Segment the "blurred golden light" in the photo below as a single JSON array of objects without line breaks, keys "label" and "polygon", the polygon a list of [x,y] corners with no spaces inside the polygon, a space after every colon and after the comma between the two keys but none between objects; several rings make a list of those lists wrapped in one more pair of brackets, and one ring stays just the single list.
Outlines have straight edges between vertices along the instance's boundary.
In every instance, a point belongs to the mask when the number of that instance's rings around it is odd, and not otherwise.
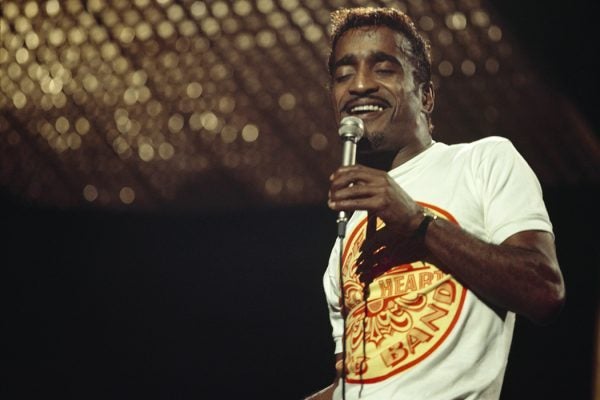
[{"label": "blurred golden light", "polygon": [[22,64],[27,63],[27,62],[29,59],[29,53],[26,48],[21,48],[16,52],[15,57],[16,61],[20,64]]},{"label": "blurred golden light", "polygon": [[81,142],[81,137],[75,133],[72,133],[67,136],[67,146],[73,150],[77,150],[81,146],[82,140]]},{"label": "blurred golden light", "polygon": [[200,115],[200,119],[202,127],[209,131],[216,131],[219,123],[219,119],[217,117],[214,113],[210,111],[207,111],[201,114]]},{"label": "blurred golden light", "polygon": [[157,32],[160,37],[164,39],[167,39],[172,36],[175,32],[175,30],[171,22],[165,20],[160,23],[157,28]]},{"label": "blurred golden light", "polygon": [[133,28],[125,26],[118,29],[117,38],[123,43],[128,44],[132,42],[134,40],[135,36],[135,32]]},{"label": "blurred golden light", "polygon": [[451,76],[453,72],[453,67],[452,63],[446,60],[443,60],[438,66],[438,70],[442,76],[447,77]]},{"label": "blurred golden light", "polygon": [[452,44],[453,42],[453,37],[451,32],[445,29],[441,29],[438,33],[437,37],[440,44],[444,46],[448,46]]},{"label": "blurred golden light", "polygon": [[281,3],[282,8],[283,8],[287,11],[292,11],[298,8],[299,7],[299,3],[298,0],[281,0],[280,5]]},{"label": "blurred golden light", "polygon": [[285,93],[279,97],[279,105],[282,109],[287,111],[291,110],[295,107],[296,103],[296,99],[293,94],[289,93]]},{"label": "blurred golden light", "polygon": [[39,45],[39,36],[34,32],[28,32],[25,36],[25,43],[27,47],[31,50],[32,50],[36,49]]},{"label": "blurred golden light", "polygon": [[11,80],[15,81],[21,76],[22,72],[22,71],[21,67],[17,64],[13,62],[9,66],[7,70],[8,74],[8,76]]},{"label": "blurred golden light", "polygon": [[190,116],[189,120],[189,124],[191,129],[195,131],[202,129],[202,117],[200,113],[196,112],[195,112]]},{"label": "blurred golden light", "polygon": [[48,36],[48,42],[52,45],[56,47],[59,47],[65,40],[65,33],[59,28],[55,28],[50,31],[50,32]]},{"label": "blurred golden light", "polygon": [[257,3],[257,9],[264,14],[267,14],[273,11],[274,5],[273,1],[271,0],[258,0]]},{"label": "blurred golden light", "polygon": [[154,157],[154,149],[150,144],[146,143],[142,143],[139,147],[138,150],[138,154],[140,158],[144,161],[148,162],[152,160]]},{"label": "blurred golden light", "polygon": [[502,31],[498,26],[494,25],[493,25],[489,27],[488,32],[488,36],[492,41],[497,42],[501,40],[502,38]]},{"label": "blurred golden light", "polygon": [[191,21],[187,20],[183,20],[178,26],[179,26],[179,32],[183,35],[189,37],[193,36],[193,35],[197,34],[197,28],[195,24]]},{"label": "blurred golden light", "polygon": [[273,177],[269,177],[265,182],[265,189],[268,195],[276,195],[280,193],[283,187],[283,184],[280,178]]},{"label": "blurred golden light", "polygon": [[220,111],[225,114],[229,114],[233,112],[235,108],[235,98],[228,96],[224,96],[219,99],[219,103],[218,105],[219,111]]},{"label": "blurred golden light", "polygon": [[158,152],[160,157],[164,160],[168,160],[172,158],[175,152],[174,148],[170,143],[164,142],[159,145]]},{"label": "blurred golden light", "polygon": [[305,28],[304,33],[306,38],[311,42],[317,42],[322,39],[323,35],[323,33],[320,27],[315,24],[310,24]]},{"label": "blurred golden light", "polygon": [[420,28],[425,31],[429,31],[433,30],[435,26],[435,22],[434,21],[430,16],[424,15],[419,19],[418,23]]},{"label": "blurred golden light", "polygon": [[180,5],[176,4],[173,4],[168,7],[167,12],[167,16],[171,21],[176,23],[180,21],[184,18],[185,14],[183,9]]},{"label": "blurred golden light", "polygon": [[60,11],[60,3],[56,0],[48,0],[46,4],[46,13],[50,16],[56,16]]},{"label": "blurred golden light", "polygon": [[268,22],[271,26],[272,27],[276,29],[280,29],[287,25],[287,20],[284,14],[280,12],[275,12],[268,14],[267,19]]},{"label": "blurred golden light", "polygon": [[238,133],[237,129],[233,126],[229,125],[225,125],[221,131],[221,140],[225,143],[231,143],[235,141],[237,137]]},{"label": "blurred golden light", "polygon": [[310,140],[310,144],[312,148],[318,151],[322,151],[326,149],[328,145],[328,140],[326,136],[320,133],[316,133],[311,135]]},{"label": "blurred golden light", "polygon": [[88,120],[84,117],[79,117],[76,122],[75,124],[75,128],[77,132],[81,135],[85,135],[88,133],[90,128],[90,124]]},{"label": "blurred golden light", "polygon": [[191,14],[196,18],[199,19],[205,16],[207,12],[206,4],[202,1],[193,1],[195,2],[191,5],[190,10]]},{"label": "blurred golden light", "polygon": [[184,119],[182,115],[180,114],[174,114],[169,118],[168,123],[169,132],[174,133],[181,131],[184,125]]},{"label": "blurred golden light", "polygon": [[488,26],[490,22],[489,15],[484,11],[480,9],[476,9],[471,12],[471,20],[474,25],[483,28]]},{"label": "blurred golden light", "polygon": [[139,22],[135,27],[135,36],[140,39],[140,40],[145,41],[151,38],[153,34],[153,31],[151,25],[144,21]]},{"label": "blurred golden light", "polygon": [[276,43],[276,37],[274,33],[272,31],[268,30],[263,30],[259,32],[258,32],[256,36],[256,41],[259,46],[264,48],[268,48],[273,47]]},{"label": "blurred golden light", "polygon": [[466,16],[461,12],[455,12],[446,16],[445,23],[446,21],[446,25],[449,29],[456,30],[462,30],[466,28],[467,22]]},{"label": "blurred golden light", "polygon": [[18,109],[20,109],[24,108],[27,103],[27,98],[24,93],[20,92],[22,91],[17,91],[13,96],[12,98],[14,106]]},{"label": "blurred golden light", "polygon": [[135,191],[131,188],[127,186],[125,186],[120,190],[119,195],[120,200],[125,204],[130,204],[134,202],[135,198]]},{"label": "blurred golden light", "polygon": [[83,85],[86,90],[90,93],[96,92],[97,88],[98,90],[99,83],[97,79],[94,75],[88,74],[83,79]]},{"label": "blurred golden light", "polygon": [[124,93],[123,94],[123,99],[126,105],[132,105],[136,103],[138,99],[138,93],[137,89],[131,87],[127,89],[126,89]]},{"label": "blurred golden light", "polygon": [[38,1],[28,1],[25,5],[24,9],[24,13],[28,18],[32,18],[38,15],[39,9],[37,2]]},{"label": "blurred golden light", "polygon": [[246,124],[242,130],[242,137],[244,141],[249,142],[253,142],[257,140],[259,135],[259,130],[257,126],[253,124]]},{"label": "blurred golden light", "polygon": [[0,48],[0,64],[3,64],[7,62],[9,58],[10,55],[7,49],[4,48]]},{"label": "blurred golden light", "polygon": [[34,90],[35,90],[36,86],[35,83],[28,77],[26,76],[22,78],[20,85],[23,92],[28,95],[31,95]]},{"label": "blurred golden light", "polygon": [[13,2],[7,2],[6,4],[2,5],[2,13],[7,19],[11,20],[15,18],[19,15],[19,9],[17,5]]},{"label": "blurred golden light", "polygon": [[26,33],[26,32],[31,30],[31,25],[28,19],[22,16],[18,16],[20,17],[17,17],[14,24],[15,28],[16,31],[21,34]]},{"label": "blurred golden light", "polygon": [[254,38],[251,34],[247,33],[241,33],[239,34],[238,34],[235,40],[236,47],[241,50],[247,50],[251,49],[254,45]]},{"label": "blurred golden light", "polygon": [[68,119],[63,116],[60,116],[56,121],[55,126],[57,131],[61,133],[65,133],[69,130],[70,126]]},{"label": "blurred golden light", "polygon": [[96,187],[94,185],[88,184],[83,189],[83,196],[87,201],[91,202],[95,201],[98,197],[98,191]]},{"label": "blurred golden light", "polygon": [[203,89],[202,85],[198,82],[190,82],[186,87],[186,92],[187,96],[193,99],[196,99],[200,97],[202,93]]},{"label": "blurred golden light", "polygon": [[[270,196],[270,201],[315,201],[323,187],[316,175],[329,173],[335,166],[336,127],[322,128],[322,122],[332,122],[326,93],[322,85],[328,78],[323,62],[327,52],[326,34],[333,3],[320,0],[244,0],[184,1],[162,0],[14,1],[2,1],[0,23],[0,105],[15,122],[0,122],[5,145],[11,145],[15,156],[30,160],[33,145],[35,154],[57,153],[66,175],[75,170],[97,174],[108,186],[100,190],[91,184],[97,177],[84,176],[83,198],[101,205],[119,204],[134,198],[136,206],[148,201],[132,189],[138,182],[127,185],[132,195],[121,195],[130,176],[119,175],[119,171],[137,168],[136,177],[142,181],[145,193],[168,197],[180,192],[177,186],[193,179],[195,174],[219,173],[218,168],[227,168],[234,179],[247,182]],[[499,73],[498,82],[512,82],[513,89],[531,80],[530,75],[515,75],[500,69],[500,62],[513,63],[512,46],[503,39],[503,32],[477,0],[410,1],[393,3],[400,9],[409,10],[419,29],[434,42],[432,79],[445,90],[456,90],[445,83],[477,76],[464,91],[480,90],[482,79]],[[14,186],[43,197],[52,194],[63,199],[59,180],[35,180]],[[15,161],[15,166],[31,165],[24,175],[33,177],[43,161]],[[492,110],[479,117],[488,125],[497,123]],[[19,124],[39,136],[32,142],[19,129]],[[0,173],[0,184],[8,184],[5,177]],[[311,178],[305,172],[316,167]],[[357,5],[370,2],[356,0]],[[265,180],[267,170],[272,176]]]},{"label": "blurred golden light", "polygon": [[465,59],[461,64],[461,70],[465,76],[471,76],[475,74],[476,70],[476,66],[474,62],[468,59]]},{"label": "blurred golden light", "polygon": [[146,106],[146,111],[149,116],[153,117],[157,117],[162,111],[162,104],[159,102],[155,100],[150,100]]},{"label": "blurred golden light", "polygon": [[218,22],[218,21],[211,17],[209,17],[202,20],[201,25],[202,30],[204,31],[206,35],[210,37],[218,35],[220,32],[220,26]]},{"label": "blurred golden light", "polygon": [[212,14],[217,18],[221,19],[228,15],[229,11],[229,7],[228,7],[227,3],[224,2],[220,0],[219,0],[212,4]]},{"label": "blurred golden light", "polygon": [[244,17],[251,13],[252,9],[252,5],[246,0],[236,0],[234,4],[233,5],[233,9],[234,13],[242,17]]}]

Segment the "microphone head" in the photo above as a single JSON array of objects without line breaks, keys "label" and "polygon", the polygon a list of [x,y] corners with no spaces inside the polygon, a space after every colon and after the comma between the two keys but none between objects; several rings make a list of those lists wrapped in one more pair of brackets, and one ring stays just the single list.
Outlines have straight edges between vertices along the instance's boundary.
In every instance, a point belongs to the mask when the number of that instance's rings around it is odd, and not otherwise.
[{"label": "microphone head", "polygon": [[346,116],[341,120],[338,132],[341,137],[346,139],[350,139],[357,143],[361,139],[364,133],[364,125],[363,120],[359,118],[354,116]]}]

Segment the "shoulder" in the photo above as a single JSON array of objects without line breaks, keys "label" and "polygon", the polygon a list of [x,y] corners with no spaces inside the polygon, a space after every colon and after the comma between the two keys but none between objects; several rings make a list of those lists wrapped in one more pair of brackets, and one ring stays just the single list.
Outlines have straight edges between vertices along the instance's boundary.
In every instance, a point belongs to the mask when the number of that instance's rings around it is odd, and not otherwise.
[{"label": "shoulder", "polygon": [[488,162],[500,162],[516,158],[520,158],[520,154],[510,140],[504,137],[496,136],[490,136],[468,143],[455,145],[457,153],[472,160],[476,164]]},{"label": "shoulder", "polygon": [[504,137],[496,136],[490,136],[472,142],[465,145],[464,147],[472,152],[480,152],[484,153],[489,152],[516,151],[515,147],[510,140]]},{"label": "shoulder", "polygon": [[471,142],[446,145],[440,149],[440,153],[444,154],[454,162],[461,160],[468,162],[473,163],[475,167],[480,163],[486,160],[491,161],[495,159],[500,159],[504,158],[508,155],[516,155],[518,152],[510,140],[506,138],[498,136],[490,136]]}]

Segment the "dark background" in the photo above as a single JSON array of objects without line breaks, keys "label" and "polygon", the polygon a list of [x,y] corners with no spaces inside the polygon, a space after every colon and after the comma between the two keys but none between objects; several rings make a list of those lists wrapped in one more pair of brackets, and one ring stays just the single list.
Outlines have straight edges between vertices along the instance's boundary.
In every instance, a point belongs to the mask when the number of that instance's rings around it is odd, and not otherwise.
[{"label": "dark background", "polygon": [[[241,210],[233,212],[199,212],[195,214],[115,212],[91,208],[64,210],[37,206],[11,196],[2,189],[0,199],[3,239],[2,286],[3,302],[2,353],[3,375],[0,394],[22,399],[56,396],[77,399],[112,399],[265,398],[296,399],[329,383],[332,377],[332,348],[321,279],[335,234],[334,215],[323,206]],[[546,201],[555,229],[558,254],[567,285],[567,303],[559,319],[547,327],[540,327],[518,318],[502,399],[591,399],[592,369],[594,341],[594,315],[598,299],[598,283],[597,186],[584,185],[577,187],[544,187]],[[569,96],[598,133],[599,124],[596,101],[598,61],[591,58],[597,48],[594,15],[587,1],[537,2],[495,1],[496,8],[549,84]]]},{"label": "dark background", "polygon": [[[8,262],[3,267],[7,310],[4,314],[3,343],[8,379],[3,379],[4,390],[16,398],[37,398],[50,394],[72,399],[182,398],[267,398],[296,399],[328,383],[332,377],[332,346],[321,280],[335,232],[334,215],[323,207],[254,210],[218,215],[137,215],[86,210],[70,211],[38,209],[12,204],[2,216]],[[558,253],[567,284],[568,300],[559,320],[545,328],[519,318],[502,399],[591,399],[593,331],[598,279],[598,249],[594,226],[598,221],[578,212],[594,195],[583,187],[546,191],[546,202],[555,226]]]},{"label": "dark background", "polygon": [[600,81],[599,77],[600,61],[598,54],[598,41],[600,37],[597,18],[598,3],[586,0],[561,1],[553,0],[540,2],[513,0],[490,0],[490,4],[498,13],[511,35],[529,57],[535,69],[549,85],[566,95],[584,115],[595,133],[600,138],[600,114],[598,110]]}]

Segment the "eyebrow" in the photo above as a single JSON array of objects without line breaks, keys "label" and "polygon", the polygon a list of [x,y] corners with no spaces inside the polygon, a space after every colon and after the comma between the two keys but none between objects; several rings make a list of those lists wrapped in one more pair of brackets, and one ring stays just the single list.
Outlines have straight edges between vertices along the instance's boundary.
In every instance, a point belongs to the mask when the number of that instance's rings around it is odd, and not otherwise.
[{"label": "eyebrow", "polygon": [[[386,61],[390,62],[396,65],[401,66],[400,61],[394,56],[390,54],[381,51],[377,51],[369,55],[368,58],[372,60],[375,63]],[[335,71],[338,67],[346,65],[355,65],[357,62],[357,57],[353,54],[348,54],[336,61],[333,66],[333,71]]]}]

